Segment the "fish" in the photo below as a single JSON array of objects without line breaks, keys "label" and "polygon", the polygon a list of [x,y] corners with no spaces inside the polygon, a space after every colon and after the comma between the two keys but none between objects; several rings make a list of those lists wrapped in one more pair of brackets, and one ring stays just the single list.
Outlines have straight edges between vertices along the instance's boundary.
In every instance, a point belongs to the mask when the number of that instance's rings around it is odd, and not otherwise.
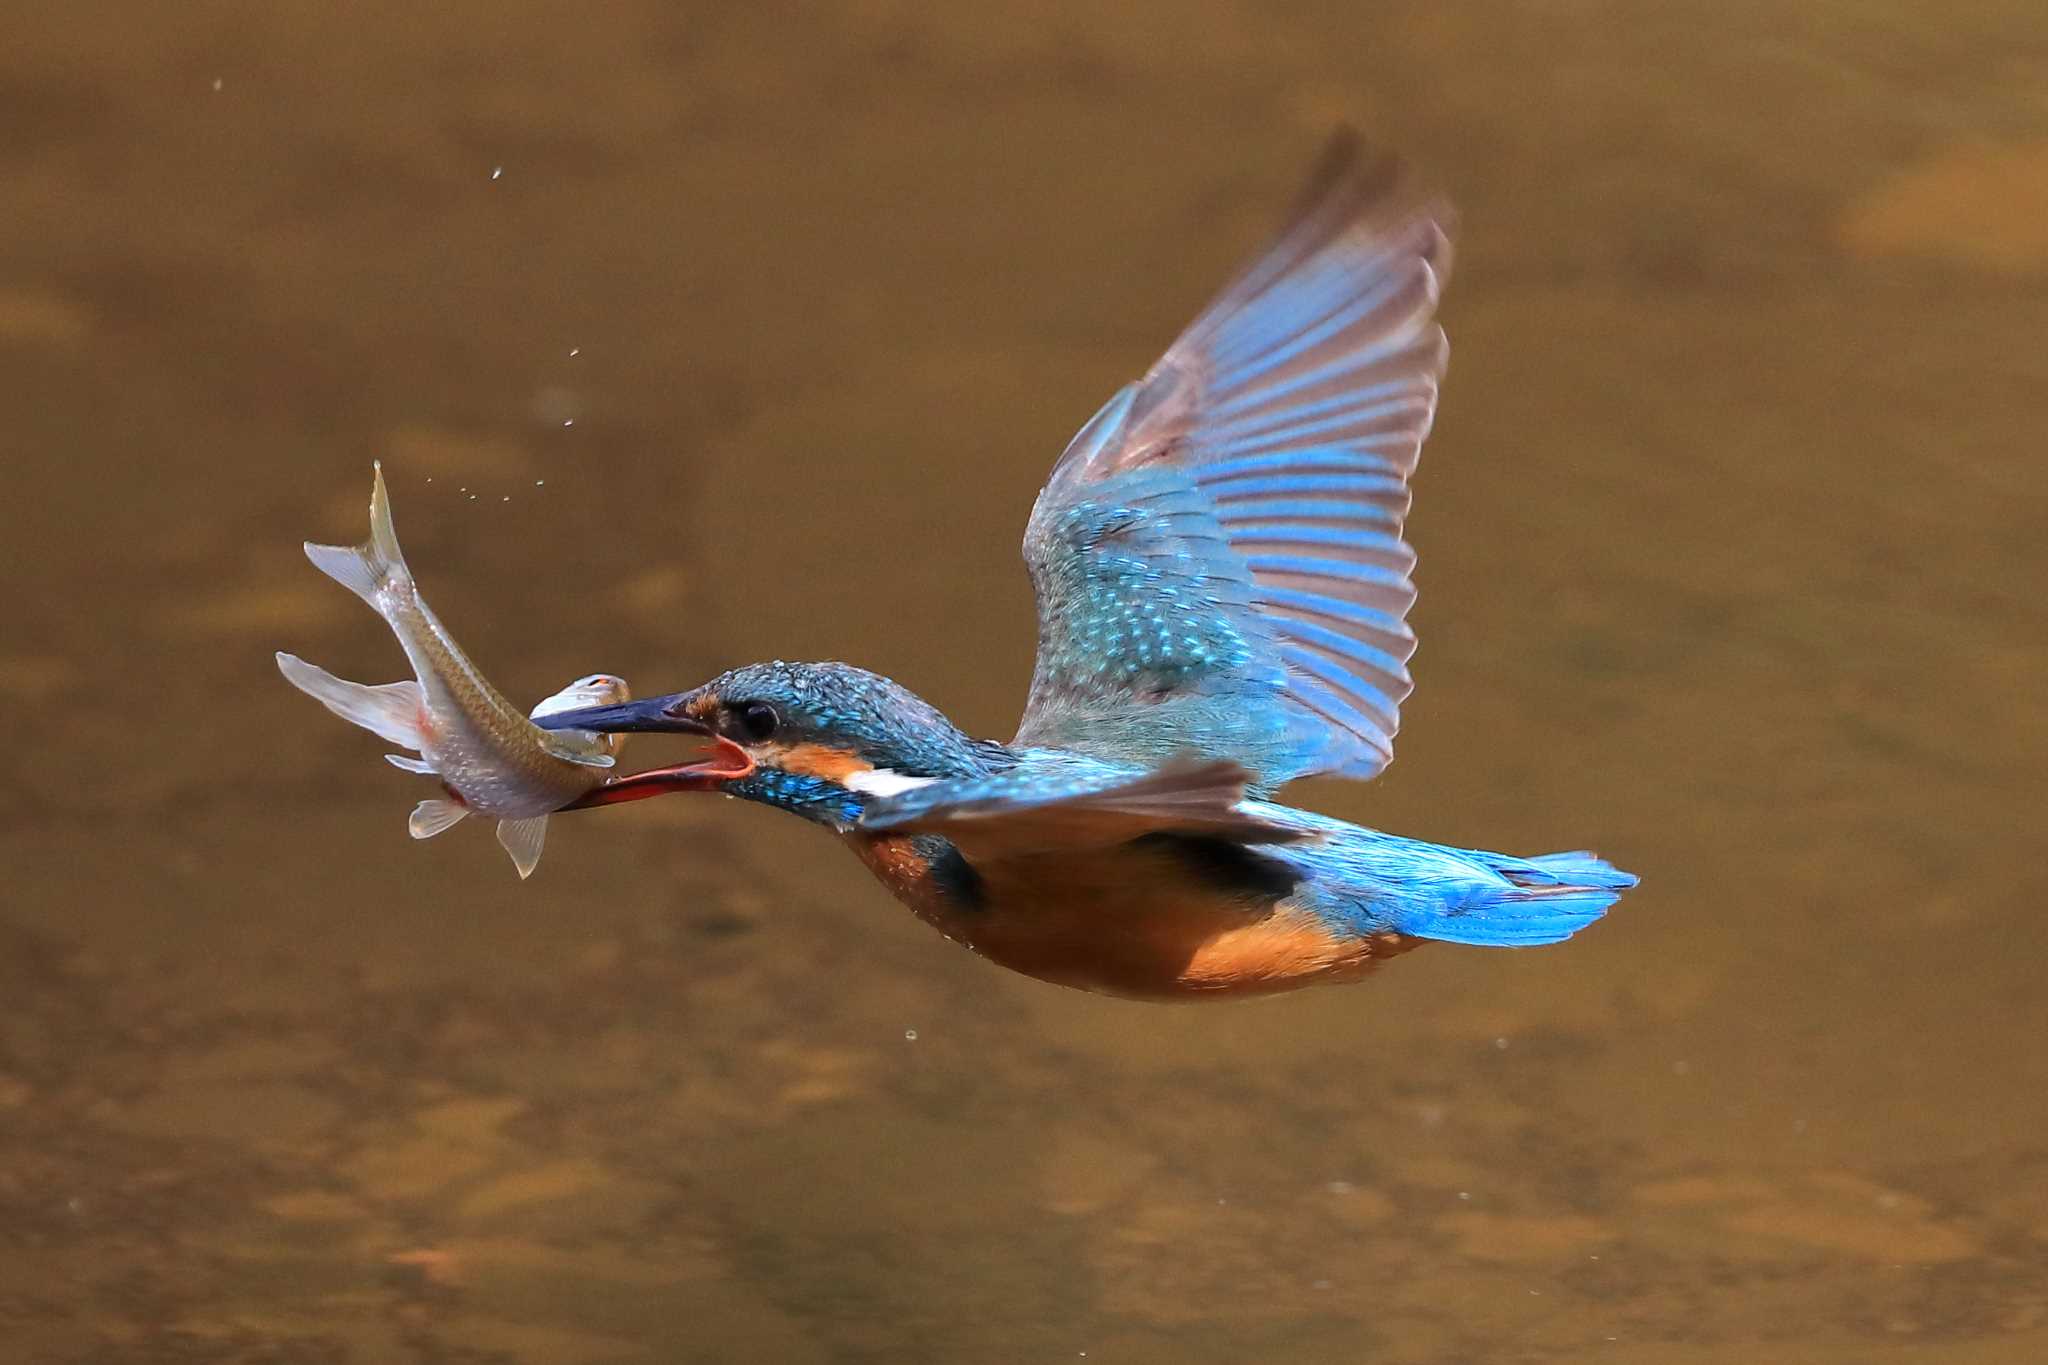
[{"label": "fish", "polygon": [[497,818],[497,837],[523,880],[532,874],[541,856],[549,816],[605,784],[617,759],[619,737],[578,730],[543,730],[534,719],[592,705],[614,704],[631,698],[627,683],[614,674],[583,676],[523,714],[500,694],[464,653],[421,596],[396,537],[381,461],[374,464],[369,540],[358,546],[303,545],[311,564],[371,605],[393,631],[413,668],[414,679],[373,686],[347,681],[286,652],[275,655],[282,676],[336,715],[414,753],[385,755],[399,769],[439,779],[445,795],[420,801],[408,819],[413,839],[432,838],[472,815]]}]

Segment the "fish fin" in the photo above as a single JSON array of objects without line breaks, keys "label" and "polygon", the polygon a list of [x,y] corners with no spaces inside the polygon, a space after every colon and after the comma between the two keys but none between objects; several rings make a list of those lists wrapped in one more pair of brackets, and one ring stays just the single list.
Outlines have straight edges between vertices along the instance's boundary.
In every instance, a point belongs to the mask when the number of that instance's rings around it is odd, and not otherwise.
[{"label": "fish fin", "polygon": [[511,857],[522,880],[528,878],[534,870],[541,856],[548,819],[546,815],[531,818],[501,820],[497,827],[497,839]]},{"label": "fish fin", "polygon": [[409,582],[411,578],[396,537],[380,462],[375,462],[370,510],[371,540],[356,546],[332,546],[307,542],[304,547],[307,557],[316,567],[375,607],[379,607],[378,593],[392,582]]},{"label": "fish fin", "polygon": [[385,758],[391,765],[404,771],[426,775],[438,775],[438,769],[426,760],[405,755],[393,754],[386,754]]},{"label": "fish fin", "polygon": [[275,658],[284,677],[341,718],[373,732],[393,744],[417,750],[425,748],[419,725],[424,700],[419,686],[414,680],[374,686],[345,681],[288,653],[278,652]]},{"label": "fish fin", "polygon": [[427,839],[445,831],[460,821],[469,813],[465,807],[453,801],[441,799],[427,799],[418,803],[408,820],[408,831],[414,839]]}]

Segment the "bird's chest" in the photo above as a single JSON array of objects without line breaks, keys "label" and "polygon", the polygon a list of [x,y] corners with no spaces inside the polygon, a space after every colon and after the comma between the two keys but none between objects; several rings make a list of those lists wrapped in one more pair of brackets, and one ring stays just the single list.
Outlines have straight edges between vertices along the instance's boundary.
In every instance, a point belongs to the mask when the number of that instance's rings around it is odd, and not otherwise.
[{"label": "bird's chest", "polygon": [[1348,979],[1414,942],[1391,935],[1359,936],[1342,933],[1291,896],[1261,895],[1214,884],[1180,859],[1133,845],[1009,858],[970,866],[956,854],[934,858],[931,843],[902,836],[853,835],[847,842],[882,883],[938,931],[1007,967],[1058,984],[1130,997],[1173,998],[1277,992],[1319,980]]}]

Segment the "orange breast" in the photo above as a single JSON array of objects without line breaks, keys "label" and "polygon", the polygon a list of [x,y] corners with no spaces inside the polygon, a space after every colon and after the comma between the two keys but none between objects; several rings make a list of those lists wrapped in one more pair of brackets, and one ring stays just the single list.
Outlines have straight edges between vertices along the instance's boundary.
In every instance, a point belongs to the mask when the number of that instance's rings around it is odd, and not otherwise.
[{"label": "orange breast", "polygon": [[983,892],[979,906],[957,905],[936,885],[929,867],[905,836],[852,835],[848,842],[884,885],[939,931],[1011,969],[1051,982],[1125,996],[1162,999],[1270,993],[1321,981],[1357,979],[1380,960],[1411,948],[1421,941],[1389,933],[1362,938],[1336,933],[1315,915],[1292,904],[1234,897],[1196,881],[1182,863],[1156,852],[1129,848],[1017,858],[977,866]]}]

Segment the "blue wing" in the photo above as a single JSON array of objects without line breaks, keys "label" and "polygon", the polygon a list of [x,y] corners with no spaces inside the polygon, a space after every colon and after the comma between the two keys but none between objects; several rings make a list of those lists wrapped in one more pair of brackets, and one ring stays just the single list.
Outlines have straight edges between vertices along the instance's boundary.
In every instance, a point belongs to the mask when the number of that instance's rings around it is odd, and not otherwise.
[{"label": "blue wing", "polygon": [[1186,749],[1241,760],[1265,788],[1317,771],[1369,779],[1390,761],[1415,640],[1404,618],[1415,597],[1402,525],[1410,502],[1408,479],[1431,424],[1448,347],[1433,317],[1450,261],[1448,205],[1419,194],[1397,162],[1363,158],[1355,138],[1339,135],[1288,228],[1180,337],[1146,377],[1116,395],[1071,442],[1036,503],[1024,544],[1039,609],[1037,669],[1017,741],[1148,763]]},{"label": "blue wing", "polygon": [[868,804],[858,824],[863,831],[942,834],[972,859],[1024,852],[1103,847],[1154,833],[1172,832],[1254,844],[1286,843],[1314,836],[1304,825],[1284,823],[1277,809],[1269,817],[1243,806],[1249,771],[1229,760],[1176,760],[1148,772],[1065,757],[1039,759],[994,776],[936,782]]}]

